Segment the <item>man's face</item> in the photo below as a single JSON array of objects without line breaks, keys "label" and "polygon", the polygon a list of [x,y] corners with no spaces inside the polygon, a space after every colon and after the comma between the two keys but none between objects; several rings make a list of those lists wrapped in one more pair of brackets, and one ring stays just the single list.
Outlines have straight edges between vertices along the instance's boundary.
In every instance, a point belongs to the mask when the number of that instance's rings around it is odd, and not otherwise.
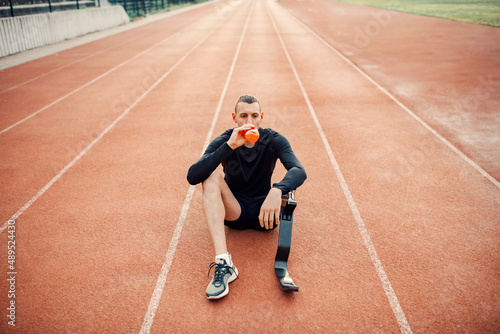
[{"label": "man's face", "polygon": [[258,129],[261,121],[263,117],[263,113],[260,110],[259,103],[255,102],[255,103],[250,104],[243,102],[239,102],[236,109],[236,114],[232,113],[233,120],[238,124],[238,127],[240,127],[247,123],[252,124]]}]

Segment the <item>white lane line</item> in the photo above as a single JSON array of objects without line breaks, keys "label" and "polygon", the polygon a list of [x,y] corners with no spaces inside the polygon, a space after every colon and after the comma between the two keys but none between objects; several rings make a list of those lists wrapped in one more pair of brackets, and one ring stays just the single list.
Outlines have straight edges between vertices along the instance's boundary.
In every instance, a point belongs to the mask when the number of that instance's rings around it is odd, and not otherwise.
[{"label": "white lane line", "polygon": [[0,234],[7,228],[9,220],[15,220],[25,211],[41,196],[58,180],[84,155],[107,133],[124,117],[141,101],[180,64],[194,51],[215,31],[224,23],[221,22],[213,29],[179,60],[149,88],[119,116],[103,131],[85,148],[69,163],[29,201],[21,208],[8,220],[0,228]]},{"label": "white lane line", "polygon": [[77,37],[54,44],[42,46],[38,48],[27,50],[19,54],[10,55],[0,58],[0,71],[44,57],[89,43],[101,39],[134,29],[163,19],[181,14],[199,8],[210,5],[221,0],[208,0],[204,2],[187,6],[180,8],[157,14],[149,15],[147,17],[137,21],[127,23],[122,25],[92,33]]},{"label": "white lane line", "polygon": [[455,146],[436,131],[400,101],[392,94],[378,83],[365,72],[320,36],[297,17],[292,12],[288,10],[291,16],[295,18],[299,22],[310,32],[315,36],[329,48],[350,65],[369,81],[404,110],[418,122],[439,139],[447,146],[492,183],[498,188],[500,188],[500,182],[494,178],[468,157]]},{"label": "white lane line", "polygon": [[91,54],[83,58],[77,59],[77,60],[67,64],[54,69],[50,71],[37,76],[33,78],[3,90],[4,91],[0,91],[0,95],[1,94],[20,87],[24,85],[32,82],[51,74],[73,65],[81,62],[110,50],[119,46],[125,44],[142,37],[146,36],[148,34],[143,34],[132,39],[124,41],[107,48]]},{"label": "white lane line", "polygon": [[[155,314],[159,304],[166,282],[170,267],[174,258],[175,252],[190,205],[196,187],[191,185],[188,190],[181,211],[174,233],[171,239],[167,253],[152,296],[140,332],[140,334],[144,334],[149,333],[154,320]],[[221,110],[223,101],[225,97],[229,83],[233,73],[234,69],[246,32],[253,9],[253,4],[247,16],[246,22],[235,53],[231,67],[229,72],[222,92],[209,130],[207,134],[203,148],[199,157],[201,157],[209,144],[219,115]]]},{"label": "white lane line", "polygon": [[118,69],[146,53],[164,43],[188,28],[197,23],[196,21],[159,42],[141,52],[111,69],[88,82],[82,86],[70,92],[26,117],[15,123],[1,130],[0,135],[8,131],[36,115],[60,102],[72,95],[78,92],[99,80]]},{"label": "white lane line", "polygon": [[[73,45],[72,47],[80,46],[82,44],[93,42],[97,39],[99,39],[107,37],[126,31],[170,17],[208,5],[220,1],[218,0],[214,0],[180,9],[160,14],[156,14],[145,19],[107,30],[92,34],[97,36],[94,40],[92,38],[84,43]],[[131,39],[129,39],[97,52],[60,67],[14,86],[8,88],[0,92],[1,94],[19,87],[34,81],[55,72],[95,56],[124,44],[129,43],[137,39],[147,36],[150,33],[146,33]],[[58,52],[64,51],[67,49],[56,51]],[[86,37],[81,40],[87,39],[87,35]],[[103,35],[98,38],[99,35]]]},{"label": "white lane line", "polygon": [[293,63],[273,18],[268,9],[268,13],[294,74],[299,85],[310,112],[331,162],[353,215],[357,223],[359,231],[380,279],[384,290],[400,328],[402,333],[412,333],[411,329],[408,323],[387,275],[378,256],[370,236],[363,221],[338,164],[328,141],[307,94]]}]

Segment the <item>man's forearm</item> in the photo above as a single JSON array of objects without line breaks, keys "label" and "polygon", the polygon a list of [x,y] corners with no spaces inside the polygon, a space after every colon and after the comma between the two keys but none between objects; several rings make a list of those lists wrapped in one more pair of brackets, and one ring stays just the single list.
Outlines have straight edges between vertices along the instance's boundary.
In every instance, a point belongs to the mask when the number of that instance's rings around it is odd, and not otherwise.
[{"label": "man's forearm", "polygon": [[307,177],[307,175],[302,167],[292,167],[287,173],[283,179],[278,183],[273,184],[273,188],[277,188],[281,190],[283,194],[285,194],[291,191],[296,189],[298,187],[303,184]]},{"label": "man's forearm", "polygon": [[206,180],[219,165],[225,159],[232,153],[232,150],[226,142],[215,151],[211,153],[206,153],[194,164],[190,168],[187,175],[187,180],[191,185],[195,185]]}]

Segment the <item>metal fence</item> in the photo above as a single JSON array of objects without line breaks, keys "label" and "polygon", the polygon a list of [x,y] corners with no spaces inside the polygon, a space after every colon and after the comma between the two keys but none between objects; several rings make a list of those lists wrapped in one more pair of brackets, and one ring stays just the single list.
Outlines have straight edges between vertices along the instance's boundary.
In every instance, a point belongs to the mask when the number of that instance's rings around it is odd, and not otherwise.
[{"label": "metal fence", "polygon": [[[0,17],[11,17],[34,14],[68,10],[75,10],[93,7],[101,7],[101,0],[0,0]],[[103,0],[103,6],[110,5],[122,5],[124,9],[132,20],[138,16],[145,16],[151,13],[167,10],[174,6],[181,6],[185,4],[202,2],[207,0]]]},{"label": "metal fence", "polygon": [[109,0],[110,3],[114,5],[122,5],[125,10],[131,19],[138,16],[145,16],[150,13],[155,12],[162,11],[168,9],[172,6],[183,5],[181,4],[201,2],[200,0]]},{"label": "metal fence", "polygon": [[84,9],[84,8],[100,6],[100,0],[28,0],[0,0],[0,17],[10,17],[58,11]]}]

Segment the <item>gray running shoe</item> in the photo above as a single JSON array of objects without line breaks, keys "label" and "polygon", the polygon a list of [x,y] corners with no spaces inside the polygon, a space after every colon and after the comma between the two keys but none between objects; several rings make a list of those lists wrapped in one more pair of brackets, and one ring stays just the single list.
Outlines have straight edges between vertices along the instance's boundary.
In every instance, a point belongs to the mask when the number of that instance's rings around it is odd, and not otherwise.
[{"label": "gray running shoe", "polygon": [[227,295],[229,291],[229,287],[228,284],[235,280],[238,275],[238,271],[234,264],[232,266],[228,265],[224,259],[218,259],[217,262],[210,263],[209,271],[209,275],[212,268],[215,267],[215,272],[212,280],[209,284],[206,290],[206,294],[208,299],[218,299],[223,297]]}]

